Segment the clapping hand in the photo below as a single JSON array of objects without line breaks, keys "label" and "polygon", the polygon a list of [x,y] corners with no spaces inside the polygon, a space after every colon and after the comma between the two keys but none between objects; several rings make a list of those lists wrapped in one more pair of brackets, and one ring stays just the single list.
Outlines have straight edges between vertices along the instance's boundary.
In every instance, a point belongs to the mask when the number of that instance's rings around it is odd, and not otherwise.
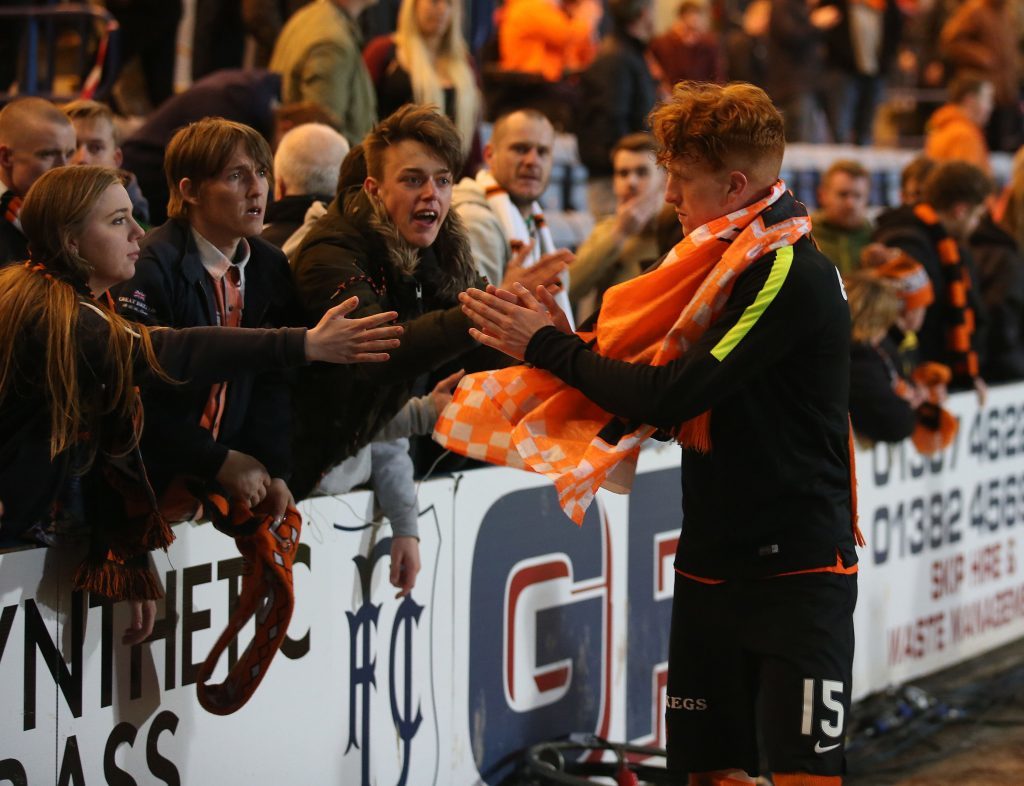
[{"label": "clapping hand", "polygon": [[532,292],[538,286],[544,286],[557,291],[561,287],[560,277],[562,273],[575,259],[575,255],[567,249],[560,249],[542,256],[530,267],[526,263],[534,244],[533,240],[521,245],[515,250],[506,267],[503,279],[498,288],[508,291],[518,282]]},{"label": "clapping hand", "polygon": [[520,284],[515,284],[511,291],[488,287],[488,291],[469,289],[459,295],[463,311],[476,327],[470,329],[470,335],[482,344],[491,347],[520,360],[524,359],[526,348],[536,331],[547,326],[553,326],[565,333],[572,332],[566,317],[546,288],[539,286],[533,294]]}]

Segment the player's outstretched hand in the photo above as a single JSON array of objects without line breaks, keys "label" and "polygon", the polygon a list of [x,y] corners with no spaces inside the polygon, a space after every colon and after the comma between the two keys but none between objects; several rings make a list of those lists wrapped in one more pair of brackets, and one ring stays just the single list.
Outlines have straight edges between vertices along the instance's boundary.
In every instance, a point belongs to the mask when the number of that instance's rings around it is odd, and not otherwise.
[{"label": "player's outstretched hand", "polygon": [[574,332],[567,316],[555,299],[551,291],[544,287],[537,287],[535,292],[536,298],[540,304],[549,314],[555,327],[565,334],[570,334]]},{"label": "player's outstretched hand", "polygon": [[[546,326],[553,325],[561,329],[552,313],[532,294],[520,284],[514,284],[511,292],[504,290],[485,291],[477,289],[470,289],[460,294],[459,298],[463,311],[476,327],[470,329],[470,335],[479,342],[503,352],[516,359],[523,360],[528,343],[536,331]],[[566,317],[558,310],[562,322]]]},{"label": "player's outstretched hand", "polygon": [[324,361],[334,363],[382,362],[390,359],[386,351],[400,346],[398,338],[404,330],[401,326],[386,324],[397,319],[397,312],[391,311],[351,320],[345,316],[356,308],[359,302],[357,297],[352,297],[327,311],[317,325],[306,333],[306,356],[308,361]]}]

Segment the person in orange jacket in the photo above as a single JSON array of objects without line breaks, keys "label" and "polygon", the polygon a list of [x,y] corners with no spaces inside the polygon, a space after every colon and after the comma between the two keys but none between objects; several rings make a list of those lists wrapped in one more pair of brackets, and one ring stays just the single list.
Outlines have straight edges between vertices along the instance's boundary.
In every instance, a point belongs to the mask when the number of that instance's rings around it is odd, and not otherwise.
[{"label": "person in orange jacket", "polygon": [[498,34],[501,70],[538,74],[551,82],[561,81],[566,72],[581,71],[592,61],[596,53],[596,29],[602,14],[601,4],[595,0],[508,0],[501,18]]},{"label": "person in orange jacket", "polygon": [[987,174],[991,174],[988,146],[983,131],[993,110],[995,93],[993,83],[982,75],[962,74],[950,82],[948,90],[950,100],[933,113],[926,126],[925,155],[936,161],[960,160],[973,164]]}]

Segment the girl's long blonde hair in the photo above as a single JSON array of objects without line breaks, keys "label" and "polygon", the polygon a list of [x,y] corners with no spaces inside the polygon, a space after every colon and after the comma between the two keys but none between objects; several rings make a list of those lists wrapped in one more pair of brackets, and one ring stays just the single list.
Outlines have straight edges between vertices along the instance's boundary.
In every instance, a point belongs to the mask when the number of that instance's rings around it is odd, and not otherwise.
[{"label": "girl's long blonde hair", "polygon": [[436,62],[432,62],[429,51],[418,26],[416,18],[416,0],[402,0],[399,12],[395,36],[396,58],[400,66],[407,71],[411,82],[414,102],[420,104],[434,104],[443,110],[445,106],[441,75],[446,76],[453,86],[455,94],[455,124],[460,133],[464,156],[469,151],[473,143],[480,112],[480,99],[476,79],[470,64],[468,50],[462,32],[462,0],[450,0],[452,11],[447,30],[443,33]]},{"label": "girl's long blonde hair", "polygon": [[19,216],[29,243],[32,259],[24,264],[10,265],[0,270],[0,405],[18,384],[24,373],[17,365],[29,336],[40,335],[44,345],[43,402],[50,412],[50,458],[70,448],[86,432],[99,426],[91,418],[112,414],[128,423],[136,422],[140,405],[133,377],[133,360],[139,353],[158,376],[167,379],[155,356],[149,334],[145,328],[122,318],[100,300],[92,304],[100,309],[109,327],[105,363],[110,373],[102,380],[106,387],[104,401],[97,412],[89,411],[78,375],[83,356],[79,344],[79,318],[92,264],[78,255],[73,244],[83,229],[94,205],[110,186],[121,183],[121,176],[114,170],[90,165],[53,169],[42,176],[29,190]]},{"label": "girl's long blonde hair", "polygon": [[879,276],[869,270],[858,270],[843,278],[851,313],[851,328],[853,342],[870,343],[879,332],[885,332],[894,325],[902,310],[902,303],[895,283]]}]

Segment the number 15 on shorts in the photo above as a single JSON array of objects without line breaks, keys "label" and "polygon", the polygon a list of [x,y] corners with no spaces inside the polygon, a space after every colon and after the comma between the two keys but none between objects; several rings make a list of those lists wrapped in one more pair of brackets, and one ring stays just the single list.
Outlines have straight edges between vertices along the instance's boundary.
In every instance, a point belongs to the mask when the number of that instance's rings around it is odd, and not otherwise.
[{"label": "number 15 on shorts", "polygon": [[[825,736],[825,740],[816,740],[814,749],[816,753],[824,753],[838,747],[842,742],[828,743],[832,740],[841,740],[844,728],[845,712],[843,700],[844,686],[841,681],[823,679],[819,681],[808,677],[803,684],[803,707],[801,727],[801,733],[806,736],[817,736],[817,732],[814,728],[815,704],[820,699],[822,709],[819,725],[821,733]],[[820,685],[820,692],[816,690]]]}]

